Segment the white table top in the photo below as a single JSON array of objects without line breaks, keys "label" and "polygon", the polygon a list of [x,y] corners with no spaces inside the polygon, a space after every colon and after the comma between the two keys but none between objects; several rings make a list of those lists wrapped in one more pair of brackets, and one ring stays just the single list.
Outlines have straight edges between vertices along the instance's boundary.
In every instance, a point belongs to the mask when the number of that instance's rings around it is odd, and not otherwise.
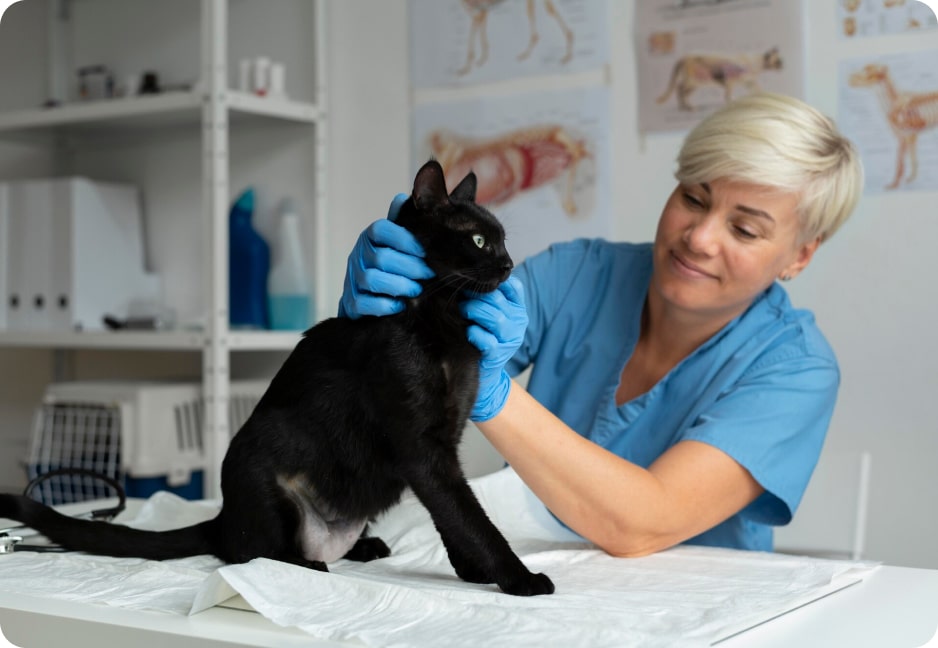
[{"label": "white table top", "polygon": [[856,648],[919,648],[934,639],[938,646],[938,570],[931,570],[885,566],[879,568],[861,582],[719,643],[719,648],[815,648],[841,646]]},{"label": "white table top", "polygon": [[[68,646],[72,648],[99,648],[103,646],[172,647],[268,646],[272,647],[357,645],[318,639],[298,629],[281,627],[255,612],[216,607],[190,617],[16,594],[0,591],[0,629],[9,641],[19,646]],[[916,648],[927,645],[938,647],[938,570],[882,566],[866,576],[864,580],[718,643],[719,648],[823,648],[845,646],[853,648]],[[70,512],[87,509],[89,504],[62,506]],[[140,507],[140,501],[128,500],[128,512]],[[6,647],[0,635],[0,648]]]},{"label": "white table top", "polygon": [[[99,605],[22,596],[0,592],[0,627],[9,640],[20,647],[68,645],[72,648],[130,645],[137,647],[240,646],[336,646],[341,644],[316,639],[294,628],[281,628],[256,613],[216,607],[191,617],[122,609]],[[853,648],[913,648],[926,645],[938,629],[938,571],[885,566],[875,571],[864,581],[719,643],[720,648],[816,648],[849,645]]]}]

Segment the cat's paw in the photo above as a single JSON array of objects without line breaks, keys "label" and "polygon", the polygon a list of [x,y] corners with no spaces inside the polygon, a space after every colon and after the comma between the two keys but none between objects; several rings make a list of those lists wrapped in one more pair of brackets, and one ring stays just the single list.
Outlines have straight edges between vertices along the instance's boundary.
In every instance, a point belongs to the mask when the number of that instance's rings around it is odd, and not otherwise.
[{"label": "cat's paw", "polygon": [[552,594],[555,590],[553,583],[544,573],[533,574],[526,571],[522,574],[516,574],[515,577],[502,579],[498,580],[498,584],[504,593],[519,596],[528,596],[548,594]]},{"label": "cat's paw", "polygon": [[362,537],[357,540],[355,544],[347,553],[344,558],[355,561],[362,562],[366,562],[390,556],[390,550],[384,541],[376,537]]}]

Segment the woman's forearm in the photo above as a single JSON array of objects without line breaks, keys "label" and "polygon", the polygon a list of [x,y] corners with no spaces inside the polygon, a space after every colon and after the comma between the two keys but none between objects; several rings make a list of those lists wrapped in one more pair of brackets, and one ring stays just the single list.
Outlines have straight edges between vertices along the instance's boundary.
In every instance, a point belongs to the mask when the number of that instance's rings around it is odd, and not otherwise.
[{"label": "woman's forearm", "polygon": [[672,546],[709,528],[738,511],[759,494],[761,489],[748,473],[726,455],[716,449],[698,442],[682,442],[670,449],[648,469],[633,464],[582,437],[547,410],[517,384],[513,384],[506,405],[495,418],[476,425],[546,506],[573,530],[613,555],[628,556],[644,555]]}]

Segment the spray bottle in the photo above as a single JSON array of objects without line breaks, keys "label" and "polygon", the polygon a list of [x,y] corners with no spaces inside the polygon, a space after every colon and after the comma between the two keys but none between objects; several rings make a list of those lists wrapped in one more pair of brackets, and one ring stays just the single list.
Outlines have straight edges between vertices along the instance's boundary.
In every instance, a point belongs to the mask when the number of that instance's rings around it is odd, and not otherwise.
[{"label": "spray bottle", "polygon": [[253,188],[248,188],[239,197],[231,209],[229,219],[229,321],[232,329],[269,329],[267,306],[267,283],[270,266],[270,252],[268,244],[254,228],[252,221],[255,201]]},{"label": "spray bottle", "polygon": [[311,324],[311,305],[309,279],[302,249],[299,218],[292,200],[285,199],[282,204],[274,244],[274,259],[268,282],[268,299],[271,328],[277,330],[306,330]]}]

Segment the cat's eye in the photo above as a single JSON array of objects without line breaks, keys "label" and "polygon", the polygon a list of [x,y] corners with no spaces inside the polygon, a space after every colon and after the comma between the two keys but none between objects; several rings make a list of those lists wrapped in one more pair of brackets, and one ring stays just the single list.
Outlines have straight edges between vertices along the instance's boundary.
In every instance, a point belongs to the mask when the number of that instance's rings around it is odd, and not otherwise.
[{"label": "cat's eye", "polygon": [[485,244],[485,237],[479,234],[475,234],[472,238],[473,241],[478,248],[483,248]]}]

